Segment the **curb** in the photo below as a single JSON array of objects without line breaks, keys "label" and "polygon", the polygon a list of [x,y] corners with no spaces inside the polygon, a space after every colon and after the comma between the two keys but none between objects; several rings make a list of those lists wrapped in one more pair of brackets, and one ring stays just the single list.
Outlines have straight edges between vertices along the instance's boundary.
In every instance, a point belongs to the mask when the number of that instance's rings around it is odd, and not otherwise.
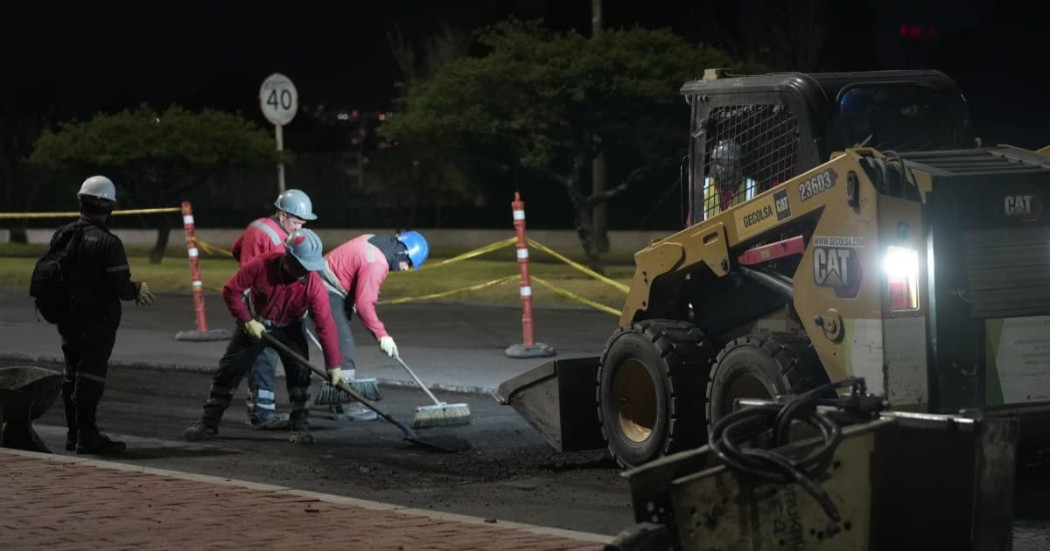
[{"label": "curb", "polygon": [[[111,359],[109,363],[110,367],[149,370],[165,370],[204,373],[211,373],[217,368],[218,362],[214,367],[186,364],[176,364],[131,362]],[[428,389],[452,393],[485,396],[491,396],[498,390],[493,388],[457,385],[428,384]],[[41,363],[61,365],[65,362],[63,357],[40,355],[42,356],[33,356],[21,354],[0,354],[0,361],[9,362],[25,362],[30,364]],[[419,386],[413,381],[394,379],[377,378],[376,382],[380,387],[405,388],[415,388]]]},{"label": "curb", "polygon": [[302,490],[281,486],[245,481],[229,478],[202,475],[101,460],[35,452],[0,447],[0,452],[36,459],[49,463],[77,464],[112,470],[136,472],[197,482],[237,487],[285,495],[294,495],[335,504],[347,505],[373,510],[391,511],[407,515],[424,517],[439,520],[503,527],[545,536],[553,536],[582,541],[607,544],[613,540],[613,536],[492,519],[406,507],[394,504]]}]

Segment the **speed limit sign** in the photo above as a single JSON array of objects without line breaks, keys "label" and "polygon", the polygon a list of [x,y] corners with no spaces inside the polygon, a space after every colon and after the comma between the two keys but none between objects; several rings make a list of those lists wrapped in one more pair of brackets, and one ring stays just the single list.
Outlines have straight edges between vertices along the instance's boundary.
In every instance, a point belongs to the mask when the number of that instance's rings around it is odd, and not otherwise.
[{"label": "speed limit sign", "polygon": [[296,88],[289,78],[279,73],[275,73],[269,76],[263,83],[260,89],[259,96],[260,106],[265,117],[272,123],[278,126],[282,126],[291,122],[295,115],[298,108],[298,96]]}]

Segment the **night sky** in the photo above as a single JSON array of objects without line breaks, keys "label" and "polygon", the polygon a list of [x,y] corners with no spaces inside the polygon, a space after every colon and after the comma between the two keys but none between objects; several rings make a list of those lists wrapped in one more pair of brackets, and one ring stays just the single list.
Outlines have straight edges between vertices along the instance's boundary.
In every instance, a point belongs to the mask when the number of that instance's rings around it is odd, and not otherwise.
[{"label": "night sky", "polygon": [[[434,32],[440,19],[467,30],[513,15],[526,19],[543,17],[550,27],[590,32],[590,0],[392,1],[314,4],[309,2],[109,3],[103,8],[87,4],[41,3],[4,7],[0,37],[4,78],[9,84],[0,91],[4,104],[41,100],[53,104],[55,120],[89,116],[100,110],[114,111],[146,102],[161,108],[173,102],[192,107],[210,106],[242,113],[258,120],[257,87],[268,74],[281,71],[295,82],[303,104],[321,103],[371,110],[389,109],[397,76],[386,35],[396,24],[410,37]],[[1045,54],[1050,28],[1050,8],[1020,8],[1021,3],[984,0],[931,1],[867,0],[837,8],[822,57],[827,70],[936,67],[956,79],[970,103],[978,133],[990,141],[1034,147],[1050,144],[1047,95],[1037,83],[1050,62]],[[744,44],[755,39],[761,0],[640,2],[605,0],[605,27],[669,27],[693,41],[716,28],[716,41]],[[930,40],[910,41],[897,35],[900,25],[917,25],[934,33]]]}]

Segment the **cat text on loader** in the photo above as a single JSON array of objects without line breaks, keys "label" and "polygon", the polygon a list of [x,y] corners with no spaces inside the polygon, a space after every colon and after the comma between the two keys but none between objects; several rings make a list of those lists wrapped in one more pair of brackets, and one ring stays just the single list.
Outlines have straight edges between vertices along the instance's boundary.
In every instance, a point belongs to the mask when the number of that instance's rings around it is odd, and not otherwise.
[{"label": "cat text on loader", "polygon": [[1021,419],[1021,441],[1042,438],[1050,408],[1050,214],[1043,210],[1050,197],[1050,156],[1007,146],[978,148],[963,95],[946,75],[931,70],[728,77],[710,70],[703,80],[686,83],[681,90],[691,107],[689,176],[682,189],[688,212],[686,228],[635,253],[636,268],[620,321],[600,357],[551,361],[501,385],[498,399],[513,406],[560,451],[606,446],[621,465],[634,466],[706,443],[708,427],[732,411],[737,399],[796,394],[826,382],[861,376],[890,410],[955,414],[965,410],[985,416],[1005,415]]}]

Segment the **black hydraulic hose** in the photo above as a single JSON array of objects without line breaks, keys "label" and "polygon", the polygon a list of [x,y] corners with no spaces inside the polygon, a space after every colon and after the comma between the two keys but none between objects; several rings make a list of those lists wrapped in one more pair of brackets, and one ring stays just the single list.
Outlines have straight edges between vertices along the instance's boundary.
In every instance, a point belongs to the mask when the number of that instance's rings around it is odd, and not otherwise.
[{"label": "black hydraulic hose", "polygon": [[[863,380],[853,378],[821,386],[800,395],[785,405],[768,405],[746,408],[729,414],[713,427],[709,440],[710,447],[729,468],[764,481],[779,483],[796,482],[819,503],[829,518],[835,522],[841,521],[841,515],[828,494],[817,480],[832,464],[835,450],[842,439],[841,429],[831,418],[817,410],[817,402],[823,394],[844,387],[863,388]],[[774,447],[789,444],[789,432],[793,419],[803,422],[819,430],[824,440],[820,447],[801,459],[792,459],[774,451],[758,448],[743,448],[740,444],[772,431],[772,440]]]}]

